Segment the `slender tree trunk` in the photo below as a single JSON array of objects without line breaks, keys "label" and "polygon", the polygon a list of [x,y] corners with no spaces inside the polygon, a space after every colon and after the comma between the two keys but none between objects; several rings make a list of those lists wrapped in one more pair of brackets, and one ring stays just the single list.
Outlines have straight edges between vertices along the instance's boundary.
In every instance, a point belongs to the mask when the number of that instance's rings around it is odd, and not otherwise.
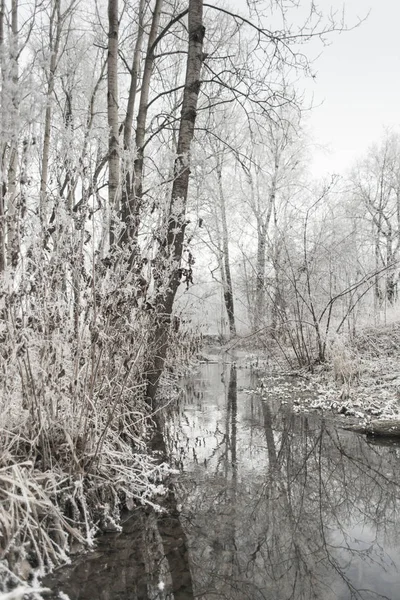
[{"label": "slender tree trunk", "polygon": [[[395,276],[392,268],[390,268],[386,279],[386,297],[388,302],[391,306],[395,302],[396,296],[395,290],[396,290]],[[387,222],[386,245],[386,264],[387,266],[391,265],[394,261],[393,240],[393,234],[392,227],[389,221]]]},{"label": "slender tree trunk", "polygon": [[256,330],[260,329],[263,325],[265,321],[265,290],[267,234],[272,212],[275,208],[280,157],[279,151],[277,147],[275,154],[274,168],[267,203],[267,209],[265,215],[262,210],[260,201],[257,211],[257,256],[256,273],[255,322]]},{"label": "slender tree trunk", "polygon": [[258,330],[261,328],[264,321],[265,303],[265,287],[266,265],[266,230],[263,222],[259,219],[257,226],[257,251],[256,274],[255,313],[255,329]]},{"label": "slender tree trunk", "polygon": [[221,280],[221,309],[220,328],[219,332],[222,337],[225,335],[226,324],[225,317],[226,308],[224,295],[224,291],[227,287],[226,278],[226,274],[224,266],[224,260],[222,240],[222,234],[220,230],[220,216],[218,211],[216,207],[215,216],[215,231],[213,232],[215,247],[216,245],[216,257],[218,265],[218,269],[220,274]]},{"label": "slender tree trunk", "polygon": [[[374,282],[374,295],[375,317],[376,321],[379,322],[379,312],[381,307],[382,301],[382,295],[380,285],[378,272],[380,268],[381,264],[380,257],[380,248],[379,229],[377,226],[374,238],[374,248],[375,268],[376,274]],[[375,229],[374,225],[372,229]]]},{"label": "slender tree trunk", "polygon": [[[321,330],[314,299],[312,281],[311,283],[312,267],[309,259],[308,252],[307,227],[308,227],[308,213],[307,211],[304,227],[304,234],[303,238],[304,250],[304,269],[306,281],[307,302],[306,305],[311,315],[315,336],[315,340],[318,353],[318,361],[322,363],[325,361],[325,344],[322,338]],[[299,313],[299,322],[301,318]]]},{"label": "slender tree trunk", "polygon": [[197,105],[200,88],[200,76],[203,59],[203,42],[205,31],[202,18],[203,6],[202,0],[189,0],[188,25],[189,36],[187,65],[178,139],[177,156],[175,162],[175,177],[172,190],[169,212],[167,219],[167,233],[159,254],[158,273],[155,274],[156,318],[154,337],[154,357],[148,373],[147,395],[149,402],[154,405],[160,378],[163,371],[168,345],[168,337],[174,300],[181,280],[180,262],[182,257],[185,228],[185,218],[190,170],[190,152],[197,112]]},{"label": "slender tree trunk", "polygon": [[286,306],[282,281],[281,257],[282,251],[282,242],[278,239],[277,232],[277,221],[275,216],[275,235],[274,246],[271,253],[273,269],[274,269],[274,284],[271,315],[271,327],[275,335],[278,335],[278,322],[284,322],[287,320],[286,311]]},{"label": "slender tree trunk", "polygon": [[131,72],[130,87],[126,114],[124,124],[124,150],[130,149],[132,137],[132,127],[138,82],[141,53],[143,44],[144,28],[145,0],[140,0],[138,10],[138,27]]},{"label": "slender tree trunk", "polygon": [[8,171],[8,184],[7,221],[7,262],[15,269],[18,263],[19,254],[20,250],[19,245],[19,228],[20,210],[17,187],[18,155],[18,117],[19,109],[18,86],[18,0],[12,0],[11,38],[10,43],[10,51],[11,79],[12,87],[10,109],[11,113],[11,140],[10,157]]},{"label": "slender tree trunk", "polygon": [[4,100],[5,96],[5,80],[4,57],[4,53],[5,49],[4,44],[4,32],[5,10],[5,0],[0,0],[0,45],[1,89],[1,128],[0,133],[1,137],[0,142],[0,274],[5,270],[6,263],[5,250],[5,212],[4,208],[5,184],[5,174],[4,145],[5,129],[4,125],[5,115],[5,104]]},{"label": "slender tree trunk", "polygon": [[41,172],[40,189],[40,197],[39,214],[42,225],[46,225],[47,221],[47,190],[50,148],[52,110],[51,105],[55,82],[55,77],[61,38],[62,23],[61,14],[60,0],[54,0],[54,5],[50,19],[49,34],[50,56],[50,64],[47,89],[46,97],[47,103],[45,117],[44,138],[43,142]]},{"label": "slender tree trunk", "polygon": [[218,160],[217,171],[221,217],[222,233],[223,267],[224,271],[222,278],[224,286],[224,301],[228,317],[230,336],[236,336],[236,328],[234,306],[233,288],[230,263],[229,238],[226,211],[226,206],[222,183],[222,164]]},{"label": "slender tree trunk", "polygon": [[108,193],[109,209],[111,214],[110,235],[110,246],[114,243],[115,239],[114,230],[115,216],[119,210],[120,165],[119,146],[119,127],[118,104],[118,32],[119,28],[118,11],[118,0],[109,0],[108,5],[108,21],[109,25],[108,40],[107,79],[108,84],[107,97],[108,120],[109,130],[109,155],[108,159],[109,179]]},{"label": "slender tree trunk", "polygon": [[[129,94],[123,131],[124,133],[123,138],[125,162],[124,167],[124,184],[121,199],[121,215],[124,226],[120,241],[121,244],[127,244],[134,236],[131,234],[138,229],[138,221],[133,217],[134,201],[133,175],[131,167],[132,153],[132,128],[135,106],[138,83],[141,53],[143,44],[144,30],[145,0],[140,0],[138,10],[138,28],[132,65]],[[135,222],[135,226],[133,226],[132,217]]]},{"label": "slender tree trunk", "polygon": [[144,147],[151,78],[153,70],[155,45],[157,38],[163,3],[164,0],[156,0],[153,15],[149,36],[143,74],[140,91],[140,99],[137,119],[137,123],[135,141],[137,154],[134,163],[134,175],[133,190],[131,184],[128,195],[124,198],[123,215],[123,220],[126,226],[123,236],[123,241],[129,241],[134,248],[136,241],[140,219],[140,214],[142,202],[142,187],[144,156]]}]

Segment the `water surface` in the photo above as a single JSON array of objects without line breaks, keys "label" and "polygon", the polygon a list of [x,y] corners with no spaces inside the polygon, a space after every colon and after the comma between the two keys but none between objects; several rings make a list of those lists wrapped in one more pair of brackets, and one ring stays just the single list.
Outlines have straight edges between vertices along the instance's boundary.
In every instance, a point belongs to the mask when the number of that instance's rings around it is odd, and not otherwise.
[{"label": "water surface", "polygon": [[202,365],[187,383],[183,400],[169,418],[166,441],[172,461],[180,470],[164,502],[169,513],[160,515],[148,510],[137,510],[128,516],[122,533],[103,536],[96,551],[59,572],[50,587],[66,592],[72,600],[187,600],[200,598],[207,600],[338,600],[386,598],[400,600],[400,447],[371,444],[365,438],[336,428],[313,415],[298,415],[271,393],[263,400],[254,390],[257,383],[250,370],[232,362]]}]

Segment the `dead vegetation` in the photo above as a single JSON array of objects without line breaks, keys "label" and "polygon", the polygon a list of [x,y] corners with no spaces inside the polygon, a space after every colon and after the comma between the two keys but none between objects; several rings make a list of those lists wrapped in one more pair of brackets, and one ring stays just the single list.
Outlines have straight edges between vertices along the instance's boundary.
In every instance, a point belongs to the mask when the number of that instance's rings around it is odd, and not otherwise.
[{"label": "dead vegetation", "polygon": [[400,350],[400,323],[395,323],[390,325],[377,327],[370,327],[362,329],[354,338],[354,347],[366,357],[374,358],[383,357],[398,357]]},{"label": "dead vegetation", "polygon": [[[163,492],[162,482],[170,469],[147,451],[147,444],[152,434],[152,412],[145,398],[146,372],[152,353],[152,314],[134,302],[135,288],[128,274],[125,280],[114,270],[103,269],[101,281],[97,285],[95,276],[75,294],[70,292],[71,267],[60,253],[59,263],[51,265],[38,261],[30,263],[31,274],[25,281],[3,280],[0,296],[0,450],[0,562],[2,569],[13,573],[22,581],[31,579],[34,571],[42,574],[68,559],[70,554],[92,545],[97,531],[118,529],[121,506],[132,508],[136,502],[154,506],[158,495]],[[171,401],[172,384],[176,382],[176,371],[197,347],[194,336],[183,330],[174,332],[164,379],[165,402]],[[0,573],[0,591],[9,591],[2,584],[4,579]]]},{"label": "dead vegetation", "polygon": [[364,432],[377,432],[376,422],[394,423],[400,420],[400,357],[398,349],[400,348],[400,324],[381,327],[365,328],[350,341],[342,335],[330,342],[326,362],[319,365],[314,365],[312,370],[304,369],[297,371],[298,377],[277,377],[273,375],[264,379],[264,386],[270,398],[272,393],[286,404],[292,404],[295,411],[307,411],[312,410],[321,411],[330,416],[341,419],[345,418]]}]

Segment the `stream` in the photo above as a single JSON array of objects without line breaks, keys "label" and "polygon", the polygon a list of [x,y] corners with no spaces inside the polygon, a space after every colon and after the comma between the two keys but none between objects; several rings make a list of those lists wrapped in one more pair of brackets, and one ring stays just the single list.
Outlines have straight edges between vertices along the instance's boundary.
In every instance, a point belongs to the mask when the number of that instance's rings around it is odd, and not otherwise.
[{"label": "stream", "polygon": [[173,464],[179,471],[164,501],[168,513],[158,514],[148,509],[137,509],[125,517],[123,532],[102,535],[95,550],[60,569],[44,583],[53,590],[53,598],[69,596],[70,600],[236,600],[300,600],[400,599],[400,446],[375,444],[363,437],[335,427],[314,414],[297,414],[266,390],[264,401],[256,392],[257,378],[250,369],[226,356],[224,361],[202,364],[186,384],[183,399],[168,418],[166,442]]}]

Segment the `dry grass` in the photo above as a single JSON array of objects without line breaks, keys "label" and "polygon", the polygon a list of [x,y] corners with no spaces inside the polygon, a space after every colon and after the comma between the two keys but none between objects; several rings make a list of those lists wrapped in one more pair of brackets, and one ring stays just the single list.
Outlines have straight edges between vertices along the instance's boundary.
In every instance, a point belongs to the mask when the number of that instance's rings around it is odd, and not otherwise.
[{"label": "dry grass", "polygon": [[[146,448],[151,431],[148,405],[144,402],[145,372],[151,346],[151,316],[136,303],[133,275],[123,280],[116,270],[105,269],[101,262],[93,267],[91,279],[80,277],[82,265],[71,264],[62,252],[46,264],[38,260],[26,266],[25,275],[18,280],[4,277],[0,295],[0,560],[23,580],[29,578],[34,568],[42,573],[67,559],[72,550],[91,545],[98,529],[117,528],[121,505],[132,506],[134,502],[153,503],[168,468],[149,455]],[[180,361],[184,346],[170,361]]]},{"label": "dry grass", "polygon": [[382,356],[391,357],[398,357],[400,350],[400,323],[394,323],[390,325],[375,327],[366,327],[359,332],[355,337],[354,344],[358,351],[371,358],[377,358]]},{"label": "dry grass", "polygon": [[328,348],[328,360],[333,372],[334,379],[337,383],[349,386],[358,381],[360,374],[360,358],[356,348],[350,346],[343,337],[337,336],[331,343]]}]

